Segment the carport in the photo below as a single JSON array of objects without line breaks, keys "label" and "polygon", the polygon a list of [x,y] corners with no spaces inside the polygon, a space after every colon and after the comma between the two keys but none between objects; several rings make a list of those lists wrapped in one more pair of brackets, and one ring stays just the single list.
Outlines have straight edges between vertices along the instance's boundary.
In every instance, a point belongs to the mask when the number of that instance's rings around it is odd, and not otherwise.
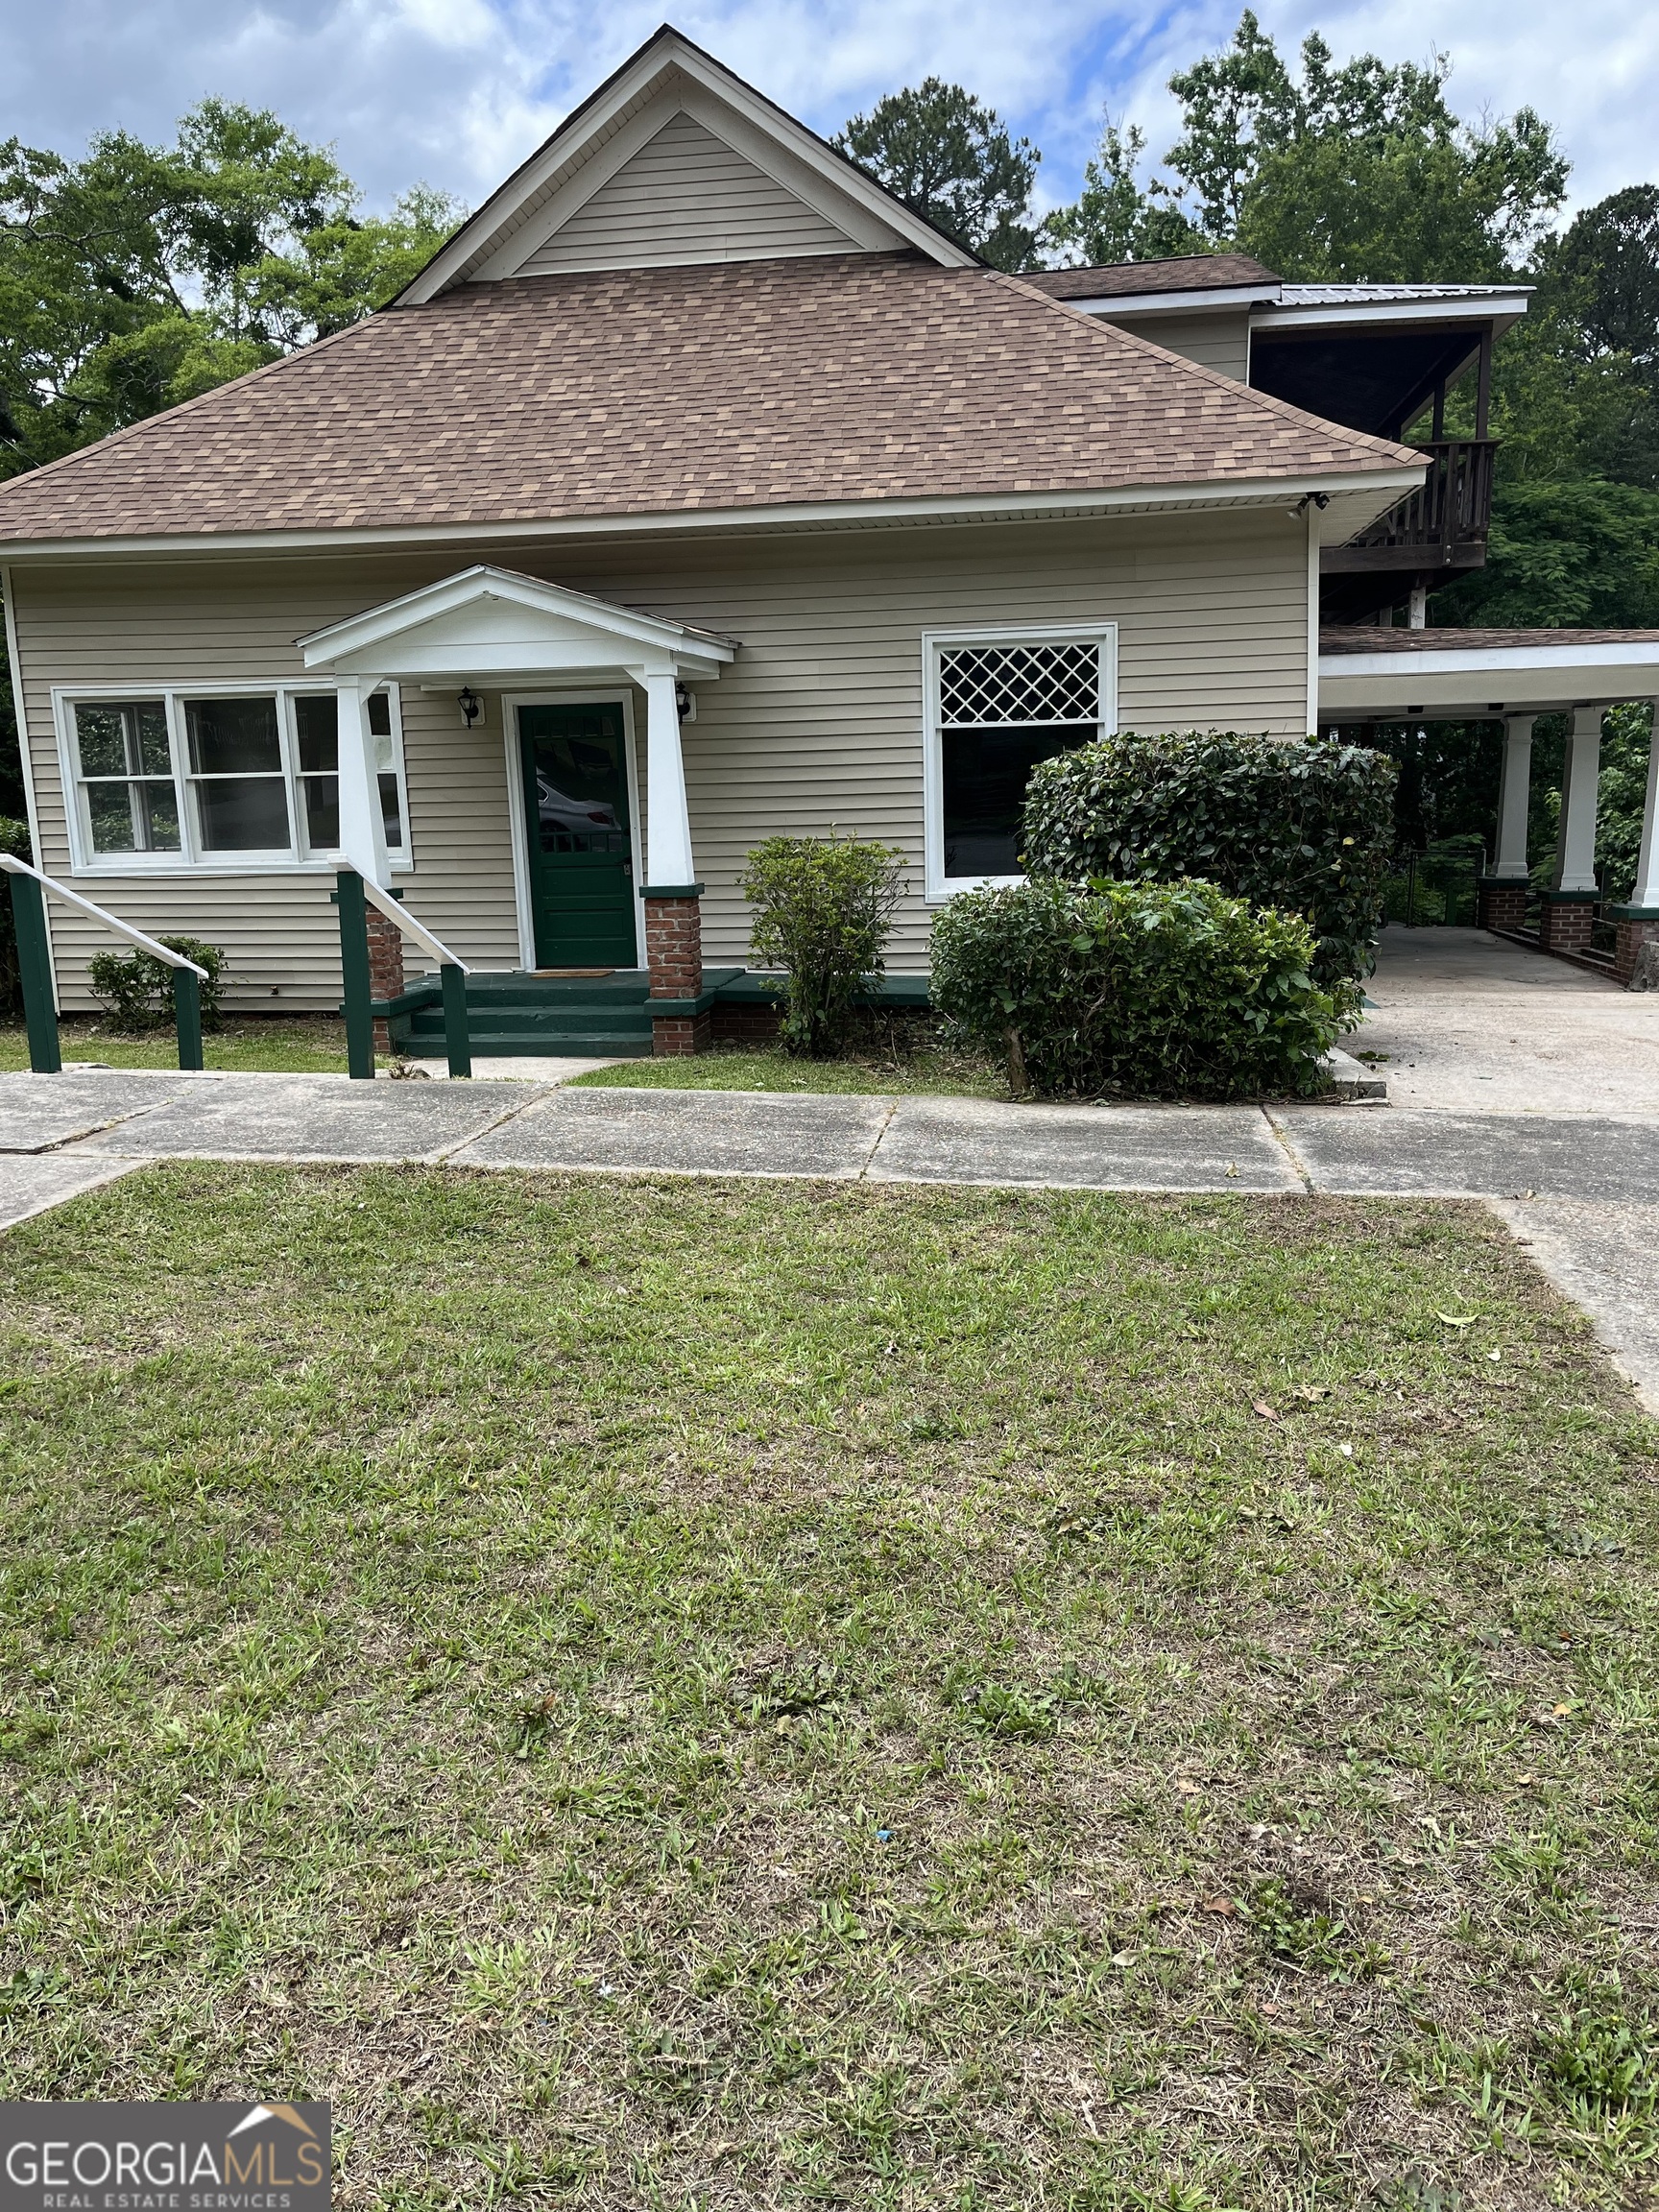
[{"label": "carport", "polygon": [[[1319,637],[1319,727],[1408,722],[1502,720],[1505,732],[1494,859],[1480,885],[1480,924],[1501,934],[1526,935],[1548,952],[1588,962],[1595,921],[1602,909],[1595,864],[1602,720],[1608,707],[1659,696],[1659,631],[1390,629],[1358,625],[1324,628]],[[1533,727],[1540,714],[1570,714],[1556,854],[1535,938],[1526,928],[1531,887],[1527,831]],[[1659,940],[1659,715],[1655,712],[1636,884],[1629,903],[1607,905],[1602,916],[1615,926],[1615,948],[1609,973],[1628,985],[1644,943]]]}]

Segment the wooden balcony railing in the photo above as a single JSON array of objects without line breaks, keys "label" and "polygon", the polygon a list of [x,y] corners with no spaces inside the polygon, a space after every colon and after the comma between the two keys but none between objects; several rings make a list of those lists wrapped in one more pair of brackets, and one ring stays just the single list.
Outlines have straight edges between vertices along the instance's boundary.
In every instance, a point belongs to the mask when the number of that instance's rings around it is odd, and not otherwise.
[{"label": "wooden balcony railing", "polygon": [[1446,569],[1482,565],[1490,520],[1496,439],[1439,439],[1412,446],[1431,462],[1424,485],[1344,545],[1325,548],[1321,565],[1326,571],[1371,568]]}]

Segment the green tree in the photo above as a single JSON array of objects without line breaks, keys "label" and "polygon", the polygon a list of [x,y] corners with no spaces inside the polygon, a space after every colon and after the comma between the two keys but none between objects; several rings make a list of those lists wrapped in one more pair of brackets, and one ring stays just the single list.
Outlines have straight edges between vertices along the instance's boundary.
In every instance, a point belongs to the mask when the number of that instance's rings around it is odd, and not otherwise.
[{"label": "green tree", "polygon": [[1338,65],[1317,33],[1303,40],[1299,77],[1287,67],[1274,40],[1246,10],[1230,45],[1169,79],[1183,112],[1183,133],[1164,159],[1170,176],[1140,185],[1134,173],[1143,141],[1109,124],[1078,202],[1048,219],[1044,235],[1062,252],[1110,247],[1109,258],[1143,258],[1159,251],[1243,250],[1291,279],[1313,281],[1479,281],[1506,275],[1539,238],[1565,190],[1567,164],[1545,123],[1530,109],[1476,128],[1461,123],[1445,102],[1448,60],[1391,65],[1369,54]]},{"label": "green tree", "polygon": [[1029,216],[1030,194],[1041,155],[1026,138],[1014,139],[996,112],[962,87],[929,76],[920,84],[882,99],[867,113],[852,117],[831,143],[911,208],[994,266],[1013,271],[1032,265],[1039,234]]},{"label": "green tree", "polygon": [[221,383],[358,318],[390,298],[432,252],[462,212],[443,195],[418,187],[386,217],[359,217],[359,193],[327,150],[307,145],[270,112],[208,99],[182,119],[174,146],[153,148],[122,131],[99,134],[79,163],[12,139],[0,146],[0,476],[36,465]]}]

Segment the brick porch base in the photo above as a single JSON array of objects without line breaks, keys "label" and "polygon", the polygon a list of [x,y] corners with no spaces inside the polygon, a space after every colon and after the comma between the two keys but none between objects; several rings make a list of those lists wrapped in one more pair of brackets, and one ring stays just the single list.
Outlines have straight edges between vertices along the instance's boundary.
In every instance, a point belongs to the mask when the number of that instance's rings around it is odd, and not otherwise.
[{"label": "brick porch base", "polygon": [[1487,930],[1521,930],[1525,926],[1531,886],[1527,879],[1482,877],[1479,887],[1478,926]]},{"label": "brick porch base", "polygon": [[1547,892],[1542,895],[1542,914],[1539,942],[1543,949],[1551,952],[1583,953],[1590,950],[1598,899],[1595,893]]},{"label": "brick porch base", "polygon": [[[397,999],[405,990],[404,941],[399,928],[372,905],[367,906],[366,917],[372,998],[381,1001]],[[391,1051],[390,1025],[385,1019],[376,1019],[373,1024],[374,1048],[379,1052]]]},{"label": "brick porch base", "polygon": [[[661,895],[647,887],[643,896],[650,999],[694,1000],[702,995],[703,975],[699,885]],[[708,1012],[652,1015],[654,1055],[679,1056],[707,1050],[711,1039],[710,1018]]]},{"label": "brick porch base", "polygon": [[1659,914],[1649,909],[1616,908],[1613,915],[1616,930],[1614,975],[1622,985],[1628,987],[1644,944],[1659,945]]}]

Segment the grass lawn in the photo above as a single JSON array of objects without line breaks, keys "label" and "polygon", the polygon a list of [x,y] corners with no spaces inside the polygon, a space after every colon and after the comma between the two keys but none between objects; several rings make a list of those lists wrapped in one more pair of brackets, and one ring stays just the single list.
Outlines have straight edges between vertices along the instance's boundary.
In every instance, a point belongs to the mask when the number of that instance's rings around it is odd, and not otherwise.
[{"label": "grass lawn", "polygon": [[[229,1018],[221,1029],[204,1034],[204,1056],[207,1069],[242,1072],[346,1073],[348,1067],[344,1022],[329,1016]],[[115,1068],[166,1069],[178,1067],[176,1035],[171,1026],[137,1036],[112,1033],[97,1016],[65,1016],[59,1024],[63,1061],[94,1061]],[[30,1064],[26,1031],[21,1024],[0,1026],[0,1073],[27,1070]]]},{"label": "grass lawn", "polygon": [[0,2094],[12,2098],[331,2096],[345,2206],[823,2207],[1085,2212],[1621,2206],[1650,2202],[1659,2168],[1657,1433],[1523,1255],[1477,1207],[246,1168],[193,1164],[154,1169],[9,1232],[0,1244],[1,1775]]},{"label": "grass lawn", "polygon": [[790,1056],[778,1046],[752,1048],[722,1045],[704,1054],[622,1062],[573,1079],[578,1086],[888,1094],[941,1094],[1006,1098],[1009,1094],[1003,1071],[971,1056],[933,1049],[901,1053],[856,1052],[833,1060],[812,1061]]}]

